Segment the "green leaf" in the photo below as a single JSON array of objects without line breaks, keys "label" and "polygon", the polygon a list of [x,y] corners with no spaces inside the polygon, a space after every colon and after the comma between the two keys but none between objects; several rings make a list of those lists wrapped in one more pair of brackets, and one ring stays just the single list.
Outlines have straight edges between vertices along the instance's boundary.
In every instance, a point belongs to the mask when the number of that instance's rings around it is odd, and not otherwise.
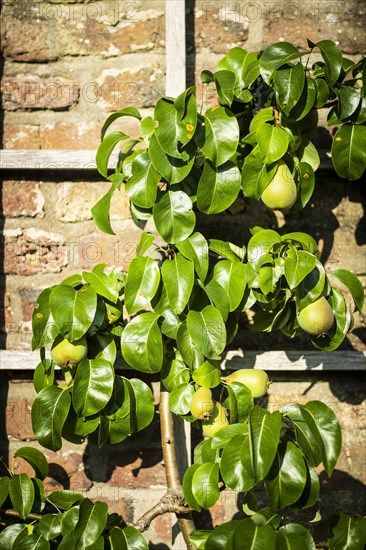
[{"label": "green leaf", "polygon": [[16,545],[17,550],[50,550],[50,543],[46,540],[39,533],[33,533],[24,538]]},{"label": "green leaf", "polygon": [[87,498],[80,503],[79,519],[74,531],[75,543],[76,541],[75,550],[83,550],[95,543],[104,530],[107,519],[108,508],[106,503],[102,502],[93,503]]},{"label": "green leaf", "polygon": [[139,371],[149,373],[160,372],[163,361],[163,348],[162,335],[157,322],[159,318],[158,314],[151,312],[147,312],[134,317],[125,328],[122,334],[121,347],[123,357],[129,365]]},{"label": "green leaf", "polygon": [[325,271],[323,265],[318,261],[317,261],[314,268],[303,280],[296,289],[296,299],[297,305],[300,310],[304,308],[308,305],[316,300],[322,293],[325,285],[326,279]]},{"label": "green leaf", "polygon": [[219,479],[219,464],[211,462],[206,462],[198,467],[194,473],[192,479],[192,490],[193,496],[199,505],[203,508],[207,509],[213,506],[217,501],[219,499],[220,493],[218,485]]},{"label": "green leaf", "polygon": [[108,264],[100,264],[95,266],[92,272],[83,272],[82,274],[85,281],[91,284],[94,289],[96,293],[110,301],[115,302],[118,300],[119,292],[119,281],[115,273],[112,270],[108,273],[104,271]]},{"label": "green leaf", "polygon": [[187,415],[190,411],[190,406],[193,394],[195,393],[194,387],[188,383],[183,383],[183,384],[176,386],[172,391],[169,398],[169,405],[172,412],[179,415]]},{"label": "green leaf", "polygon": [[105,360],[99,358],[93,359],[84,358],[79,364],[75,376],[72,392],[72,403],[77,414],[81,417],[90,416],[101,411],[108,402],[112,394],[114,378],[114,372],[112,364]]},{"label": "green leaf", "polygon": [[45,447],[54,451],[61,449],[62,444],[61,435],[63,426],[68,414],[71,402],[71,398],[69,392],[58,387],[54,386],[49,386],[40,391],[33,402],[31,415],[32,421],[32,428],[38,442]]},{"label": "green leaf", "polygon": [[205,291],[210,300],[211,304],[217,308],[221,314],[224,321],[226,322],[228,318],[230,310],[229,298],[225,290],[216,280],[212,279],[205,286]]},{"label": "green leaf", "polygon": [[178,328],[177,337],[177,343],[178,349],[182,357],[184,362],[190,367],[195,368],[199,367],[204,361],[204,357],[195,344],[192,337],[188,331],[186,323],[182,323]]},{"label": "green leaf", "polygon": [[0,535],[0,550],[4,550],[15,549],[18,544],[22,539],[28,535],[28,531],[27,527],[19,523],[9,525],[3,529]]},{"label": "green leaf", "polygon": [[[53,504],[58,508],[62,510],[68,510],[72,508],[78,502],[83,500],[83,494],[75,491],[67,490],[57,490],[53,491],[48,495],[47,500]],[[75,509],[71,512],[74,514],[79,511]],[[63,530],[63,535],[67,534]]]},{"label": "green leaf", "polygon": [[229,395],[230,423],[245,422],[248,418],[252,409],[254,404],[253,397],[252,393],[248,387],[243,384],[239,382],[233,382],[227,385],[227,390]]},{"label": "green leaf", "polygon": [[197,145],[208,159],[212,162],[214,166],[219,166],[229,160],[235,154],[239,141],[239,127],[236,117],[228,110],[223,107],[216,106],[207,110],[202,120],[199,120],[194,139]]},{"label": "green leaf", "polygon": [[190,172],[194,162],[196,151],[196,147],[193,142],[189,142],[185,148],[181,152],[181,157],[177,158],[166,154],[163,150],[154,133],[150,139],[148,152],[155,170],[171,184],[175,184],[181,182]]},{"label": "green leaf", "polygon": [[237,309],[242,299],[246,285],[245,266],[240,262],[231,262],[227,260],[222,260],[215,265],[212,276],[212,280],[214,280],[224,289],[229,301],[230,311],[233,311]]},{"label": "green leaf", "polygon": [[[245,247],[238,249],[231,243],[227,242],[217,239],[209,239],[209,249],[217,254],[218,256],[223,257],[233,262],[240,262],[243,258],[243,254],[245,257]],[[240,250],[240,255],[237,254]]]},{"label": "green leaf", "polygon": [[[231,489],[240,492],[250,490],[254,485],[254,480],[248,472],[242,460],[243,449],[245,450],[244,444],[247,439],[247,434],[246,436],[238,434],[231,437],[224,447],[221,458],[220,467],[220,472],[226,486]],[[223,434],[232,426],[230,426],[219,431],[219,435]]]},{"label": "green leaf", "polygon": [[102,128],[101,133],[101,139],[103,139],[106,131],[113,122],[120,117],[129,116],[136,118],[141,121],[141,116],[138,110],[134,107],[126,107],[116,112],[111,114],[106,120]]},{"label": "green leaf", "polygon": [[160,271],[157,262],[151,258],[143,256],[137,256],[132,261],[129,266],[125,289],[125,306],[129,314],[135,313],[145,308],[156,294],[159,285],[160,277]]},{"label": "green leaf", "polygon": [[188,259],[192,260],[194,263],[194,267],[197,274],[201,281],[205,280],[208,270],[209,263],[208,250],[208,244],[206,240],[201,233],[195,232],[187,239],[183,241],[177,243],[177,247],[180,252]]},{"label": "green leaf", "polygon": [[253,518],[246,518],[248,519],[241,520],[237,528],[235,529],[232,544],[235,549],[240,547],[243,550],[263,550],[264,548],[267,550],[275,550],[275,533],[271,526],[267,525],[256,525]]},{"label": "green leaf", "polygon": [[289,117],[293,120],[300,121],[310,112],[314,105],[316,98],[316,85],[314,79],[308,76],[305,77],[304,86],[300,98],[293,108],[289,111]]},{"label": "green leaf", "polygon": [[0,477],[0,508],[6,500],[9,494],[9,483],[10,479],[11,478],[3,476],[5,477]]},{"label": "green leaf", "polygon": [[296,47],[289,43],[285,42],[279,42],[271,45],[264,51],[260,59],[260,71],[263,78],[266,83],[269,84],[273,73],[275,70],[289,62],[300,57],[300,54]]},{"label": "green leaf", "polygon": [[123,180],[123,176],[120,174],[114,174],[112,184],[110,188],[104,196],[92,207],[91,211],[94,222],[99,229],[103,232],[107,234],[113,235],[115,234],[111,226],[110,219],[110,204],[115,190],[120,188],[121,181]]},{"label": "green leaf", "polygon": [[260,230],[259,232],[255,233],[248,243],[247,252],[248,250],[248,262],[253,269],[257,272],[263,261],[263,259],[275,244],[281,241],[280,235],[276,232],[272,230]]},{"label": "green leaf", "polygon": [[[243,88],[251,84],[251,78],[257,78],[250,74],[253,70],[253,66],[257,59],[258,54],[255,52],[248,53],[243,49],[239,47],[234,47],[229,50],[226,56],[220,59],[217,66],[220,69],[232,71],[235,74],[238,88]],[[259,70],[257,74],[259,75]]]},{"label": "green leaf", "polygon": [[289,144],[289,140],[288,133],[282,128],[267,124],[263,124],[257,129],[256,134],[259,148],[263,162],[267,164],[271,164],[282,158],[286,152]]},{"label": "green leaf", "polygon": [[147,138],[151,136],[153,134],[154,130],[154,121],[152,117],[150,116],[146,116],[141,120],[140,125],[140,130],[141,136]]},{"label": "green leaf", "polygon": [[366,518],[362,517],[351,517],[341,512],[331,521],[330,532],[328,539],[329,549],[332,550],[363,550],[366,543]]},{"label": "green leaf", "polygon": [[307,529],[303,525],[292,523],[287,525],[283,526],[279,529],[279,535],[276,541],[276,550],[315,550],[315,544],[313,539],[311,535]]},{"label": "green leaf", "polygon": [[212,437],[211,441],[211,445],[212,449],[217,449],[224,448],[226,445],[234,436],[247,434],[247,425],[242,423],[238,423],[232,424],[221,429]]},{"label": "green leaf", "polygon": [[13,507],[22,519],[25,519],[31,511],[33,505],[35,493],[34,492],[34,487],[30,478],[25,472],[21,474],[13,474],[9,481],[9,494]]},{"label": "green leaf", "polygon": [[148,550],[148,545],[141,532],[131,526],[129,526],[122,529],[118,527],[113,527],[109,535],[109,541],[111,550]]},{"label": "green leaf", "polygon": [[63,513],[55,514],[47,514],[40,519],[39,526],[39,530],[41,534],[45,540],[52,540],[61,534],[61,529],[63,517]]},{"label": "green leaf", "polygon": [[291,290],[297,287],[314,268],[317,260],[315,256],[303,250],[298,250],[295,246],[291,246],[287,249],[284,261],[284,274]]},{"label": "green leaf", "polygon": [[216,214],[222,212],[232,205],[237,197],[241,187],[241,178],[239,168],[232,162],[227,162],[216,167],[209,161],[206,160],[203,167],[203,171],[198,184],[197,193],[197,205],[200,210],[207,214]]},{"label": "green leaf", "polygon": [[361,98],[360,90],[346,85],[341,85],[337,92],[339,99],[339,109],[338,116],[340,120],[345,120],[351,116],[356,110],[359,106]]},{"label": "green leaf", "polygon": [[42,291],[38,297],[37,300],[38,307],[33,311],[32,318],[32,331],[33,335],[32,342],[32,350],[43,347],[54,340],[58,333],[57,327],[53,319],[49,302],[51,293],[54,287],[49,287]]},{"label": "green leaf", "polygon": [[190,310],[186,318],[188,332],[198,350],[205,356],[210,359],[218,359],[225,347],[226,343],[226,330],[224,322],[220,313],[214,306],[208,305],[201,311]]},{"label": "green leaf", "polygon": [[191,234],[195,227],[196,219],[193,209],[192,201],[186,193],[182,191],[168,191],[163,194],[158,202],[153,206],[153,214],[156,227],[160,234],[167,243],[176,243],[187,239]]},{"label": "green leaf", "polygon": [[292,422],[294,426],[296,440],[313,467],[318,466],[322,460],[322,441],[314,419],[308,410],[304,406],[294,403],[290,403],[281,409],[281,413],[289,418]]},{"label": "green leaf", "polygon": [[294,503],[293,503],[292,507],[297,510],[304,509],[311,507],[319,501],[320,483],[318,473],[314,467],[305,462],[307,471],[306,480],[306,484],[304,489],[299,499]]},{"label": "green leaf", "polygon": [[322,445],[322,458],[326,472],[330,476],[331,476],[340,454],[342,442],[342,438],[341,429],[337,418],[333,411],[326,404],[319,401],[309,401],[304,407],[310,414],[315,424],[321,439]]},{"label": "green leaf", "polygon": [[32,447],[20,447],[14,454],[14,458],[19,457],[29,463],[35,471],[36,477],[42,480],[48,475],[48,464],[46,459],[43,453],[36,449]]},{"label": "green leaf", "polygon": [[171,308],[174,313],[178,314],[182,312],[186,305],[191,295],[194,283],[194,262],[186,258],[179,252],[170,260],[168,259],[164,261],[161,267],[161,273]]},{"label": "green leaf", "polygon": [[357,276],[353,273],[344,269],[339,269],[332,272],[332,275],[336,277],[347,287],[351,294],[355,303],[357,309],[361,314],[364,306],[364,292],[363,287],[360,281]]},{"label": "green leaf", "polygon": [[365,170],[366,166],[366,150],[364,146],[366,139],[366,127],[361,125],[344,124],[338,128],[333,140],[331,151],[333,165],[336,171],[339,176],[353,181],[359,179]]},{"label": "green leaf", "polygon": [[144,208],[149,208],[153,206],[156,200],[158,184],[161,177],[152,164],[149,154],[144,153],[139,155],[133,160],[132,167],[132,174],[127,182],[125,187],[127,195],[132,202],[139,207]]},{"label": "green leaf", "polygon": [[214,79],[216,87],[216,90],[220,100],[220,104],[230,107],[232,103],[234,96],[234,90],[236,78],[234,73],[230,71],[226,70],[222,70],[214,72]]},{"label": "green leaf", "polygon": [[303,148],[300,160],[301,160],[301,164],[306,163],[310,165],[312,167],[313,171],[317,170],[320,164],[320,159],[319,154],[317,150],[311,141],[305,141],[305,146],[303,146]]},{"label": "green leaf", "polygon": [[181,357],[178,350],[175,355],[171,358],[165,358],[164,360],[163,367],[161,373],[161,380],[167,390],[167,391],[171,392],[176,387],[182,384],[188,384],[190,380],[190,374],[189,370],[184,362]]},{"label": "green leaf", "polygon": [[279,106],[287,117],[293,108],[300,100],[305,83],[305,69],[301,62],[296,63],[298,64],[279,68],[274,72],[274,84],[277,95],[277,101]]},{"label": "green leaf", "polygon": [[267,476],[265,481],[265,485],[269,498],[274,509],[284,508],[296,502],[302,494],[306,484],[307,472],[302,452],[292,441],[285,441],[280,443],[277,450],[275,459]]},{"label": "green leaf", "polygon": [[142,232],[139,243],[136,250],[136,255],[139,256],[143,256],[149,248],[150,248],[154,241],[154,235],[150,233],[146,232]]},{"label": "green leaf", "polygon": [[315,44],[320,50],[325,63],[325,73],[329,83],[332,86],[337,80],[341,72],[342,68],[342,53],[336,44],[336,43],[330,40],[322,40]]},{"label": "green leaf", "polygon": [[[265,189],[275,176],[278,168],[278,164],[271,165],[267,164],[263,161],[261,151],[258,145],[254,147],[254,148],[245,158],[241,174],[242,178],[242,187],[245,195],[252,198],[259,199]],[[263,140],[262,148],[266,145],[265,140]],[[268,126],[269,125],[264,125],[259,128]],[[264,133],[269,133],[266,129]]]},{"label": "green leaf", "polygon": [[198,550],[204,550],[209,535],[210,535],[211,531],[210,531],[197,530],[190,533],[189,538],[190,540]]},{"label": "green leaf", "polygon": [[200,468],[200,464],[194,464],[187,468],[183,476],[182,485],[185,501],[187,502],[188,506],[197,511],[201,511],[201,507],[196,500],[193,494],[193,487],[192,483],[193,477],[196,471]]},{"label": "green leaf", "polygon": [[213,388],[219,385],[221,379],[220,374],[220,370],[209,362],[206,361],[201,365],[193,372],[192,377],[195,382],[201,386],[209,388]]},{"label": "green leaf", "polygon": [[71,342],[79,339],[86,334],[93,321],[96,312],[97,304],[97,294],[92,286],[83,286],[80,290],[76,290],[72,287],[67,285],[59,285],[53,288],[50,297],[50,303],[52,316],[61,335]]},{"label": "green leaf", "polygon": [[122,140],[128,138],[128,135],[122,132],[116,131],[109,134],[101,143],[97,151],[96,158],[96,162],[97,168],[99,172],[103,177],[107,178],[108,174],[108,162],[112,152],[118,143]]}]

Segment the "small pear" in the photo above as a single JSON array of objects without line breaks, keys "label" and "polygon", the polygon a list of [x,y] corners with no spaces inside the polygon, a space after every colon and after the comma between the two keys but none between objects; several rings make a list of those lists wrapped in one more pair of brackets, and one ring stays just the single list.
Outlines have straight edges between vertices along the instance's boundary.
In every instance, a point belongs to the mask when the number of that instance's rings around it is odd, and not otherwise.
[{"label": "small pear", "polygon": [[88,350],[85,336],[78,340],[71,342],[59,335],[54,342],[51,349],[51,357],[56,364],[63,368],[75,368],[86,355]]},{"label": "small pear", "polygon": [[243,384],[248,387],[252,394],[254,398],[260,397],[266,394],[270,383],[267,373],[265,371],[257,369],[241,369],[234,372],[227,377],[223,378],[226,382],[226,383],[230,384],[233,382],[239,382]]},{"label": "small pear", "polygon": [[265,205],[272,210],[286,210],[292,207],[297,198],[297,190],[295,181],[288,167],[285,163],[280,163],[277,171],[274,177],[262,193],[261,198]]},{"label": "small pear", "polygon": [[329,303],[324,296],[322,296],[314,302],[310,304],[300,311],[297,318],[300,327],[306,332],[313,336],[319,336],[328,332],[332,328],[335,319],[333,311]]},{"label": "small pear", "polygon": [[223,406],[218,402],[216,402],[214,410],[211,418],[207,421],[203,423],[203,430],[204,434],[208,437],[212,437],[220,430],[225,427],[229,425],[229,423],[224,410]]},{"label": "small pear", "polygon": [[212,393],[210,389],[205,387],[199,387],[192,397],[190,408],[192,415],[196,418],[201,420],[205,420],[209,419],[213,412],[215,407],[214,401],[212,397]]}]

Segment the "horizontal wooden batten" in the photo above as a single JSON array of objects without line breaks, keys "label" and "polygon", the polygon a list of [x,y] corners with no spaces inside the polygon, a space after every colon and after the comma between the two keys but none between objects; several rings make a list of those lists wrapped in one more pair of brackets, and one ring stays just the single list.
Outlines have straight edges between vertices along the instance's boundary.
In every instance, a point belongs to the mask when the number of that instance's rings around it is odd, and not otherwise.
[{"label": "horizontal wooden batten", "polygon": [[[228,350],[222,362],[222,368],[235,370],[243,368],[254,368],[269,371],[286,372],[291,371],[295,372],[306,371],[366,371],[366,352],[358,351],[335,351],[330,353],[315,351],[272,351],[266,352],[237,350]],[[39,353],[25,350],[0,350],[0,371],[7,371],[34,370],[40,360]],[[116,363],[116,368],[130,368],[118,359]]]}]

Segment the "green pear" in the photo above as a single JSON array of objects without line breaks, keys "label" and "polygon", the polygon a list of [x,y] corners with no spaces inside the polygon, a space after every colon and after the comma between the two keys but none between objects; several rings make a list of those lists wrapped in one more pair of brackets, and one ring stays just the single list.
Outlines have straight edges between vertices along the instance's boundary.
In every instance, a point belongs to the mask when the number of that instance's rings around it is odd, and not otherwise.
[{"label": "green pear", "polygon": [[272,210],[286,210],[292,207],[297,198],[297,190],[295,181],[288,167],[285,163],[280,163],[280,164],[274,177],[262,193],[261,198],[265,205]]},{"label": "green pear", "polygon": [[267,373],[265,371],[257,369],[241,369],[234,372],[228,376],[222,378],[228,385],[234,382],[238,382],[244,384],[250,390],[254,398],[260,397],[266,394],[270,383]]},{"label": "green pear", "polygon": [[78,340],[71,342],[60,335],[56,337],[51,349],[51,357],[56,364],[63,368],[75,368],[86,355],[88,350],[85,336]]},{"label": "green pear", "polygon": [[297,318],[299,325],[303,330],[313,336],[319,336],[328,332],[332,328],[335,319],[334,316],[333,311],[329,303],[324,296],[323,296],[318,299],[301,310],[298,315]]},{"label": "green pear", "polygon": [[210,389],[205,387],[199,387],[192,397],[190,408],[192,415],[196,418],[202,420],[209,419],[213,412],[215,407],[214,401],[212,397],[212,393]]},{"label": "green pear", "polygon": [[220,430],[225,427],[229,425],[229,423],[224,410],[223,406],[218,402],[216,402],[212,415],[209,420],[203,423],[203,430],[204,434],[208,437],[212,437]]}]

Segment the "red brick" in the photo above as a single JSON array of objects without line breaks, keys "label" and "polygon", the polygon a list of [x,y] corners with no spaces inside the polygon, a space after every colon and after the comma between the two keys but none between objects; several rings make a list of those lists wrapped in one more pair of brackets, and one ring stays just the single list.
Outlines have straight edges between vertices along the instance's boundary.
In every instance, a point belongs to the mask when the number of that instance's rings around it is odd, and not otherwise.
[{"label": "red brick", "polygon": [[49,125],[40,127],[40,143],[42,149],[62,149],[79,150],[94,149],[96,150],[100,143],[100,135],[101,125],[84,123],[78,124],[58,123],[60,124]]},{"label": "red brick", "polygon": [[69,251],[64,241],[63,235],[47,232],[34,228],[30,228],[25,230],[4,230],[4,237],[5,242],[4,249],[4,274],[30,275],[38,273],[58,272],[68,263]]},{"label": "red brick", "polygon": [[171,543],[172,539],[172,535],[173,515],[169,513],[159,516],[153,520],[152,526],[157,536],[157,540],[160,542],[166,542]]},{"label": "red brick", "polygon": [[11,305],[11,296],[9,292],[3,292],[3,300],[0,300],[0,321],[4,324],[0,328],[1,331],[7,331],[10,327],[14,327],[14,316],[13,311]]},{"label": "red brick", "polygon": [[[161,486],[166,484],[165,473],[165,469],[161,461],[161,452],[151,449],[149,452],[149,466],[144,465],[144,460],[142,456],[136,455],[136,451],[124,451],[123,456],[123,460],[126,465],[122,466],[116,465],[112,473],[109,483],[124,489],[131,489],[131,498],[135,498],[134,492],[144,488],[149,488],[157,485]],[[111,457],[113,462],[113,452]]]},{"label": "red brick", "polygon": [[2,83],[2,105],[3,109],[12,111],[17,110],[49,109],[56,110],[66,110],[77,103],[79,95],[79,84],[59,77],[49,78],[44,78],[31,74],[19,74],[16,76],[4,76]]},{"label": "red brick", "polygon": [[35,150],[40,148],[39,126],[34,125],[18,124],[12,125],[5,125],[3,138],[4,144],[4,149],[22,149]]},{"label": "red brick", "polygon": [[4,14],[4,19],[5,23],[2,27],[4,33],[3,40],[3,49],[4,57],[12,59],[13,61],[26,62],[45,62],[55,60],[57,56],[51,42],[50,31],[53,32],[43,20],[41,24],[36,22],[36,20],[26,21]]},{"label": "red brick", "polygon": [[36,289],[26,287],[28,288],[23,288],[19,289],[19,294],[21,302],[22,318],[22,322],[28,323],[32,318],[32,314],[36,306],[36,301],[42,289]]},{"label": "red brick", "polygon": [[[217,2],[207,3],[207,8],[197,13],[195,21],[195,36],[194,38],[196,51],[208,51],[214,53],[226,54],[229,48],[236,46],[244,47],[244,44],[248,37],[248,25],[246,20],[238,13],[231,12],[226,4]],[[188,44],[193,38],[188,30]]]},{"label": "red brick", "polygon": [[20,440],[33,440],[35,439],[32,428],[31,421],[31,412],[32,400],[24,398],[20,398],[14,401],[7,401],[6,410],[5,428],[7,435]]},{"label": "red brick", "polygon": [[44,205],[44,198],[37,182],[29,181],[6,181],[3,182],[2,193],[3,215],[9,217],[19,217],[23,216],[34,217],[36,216],[43,217],[44,213],[43,209]]}]

